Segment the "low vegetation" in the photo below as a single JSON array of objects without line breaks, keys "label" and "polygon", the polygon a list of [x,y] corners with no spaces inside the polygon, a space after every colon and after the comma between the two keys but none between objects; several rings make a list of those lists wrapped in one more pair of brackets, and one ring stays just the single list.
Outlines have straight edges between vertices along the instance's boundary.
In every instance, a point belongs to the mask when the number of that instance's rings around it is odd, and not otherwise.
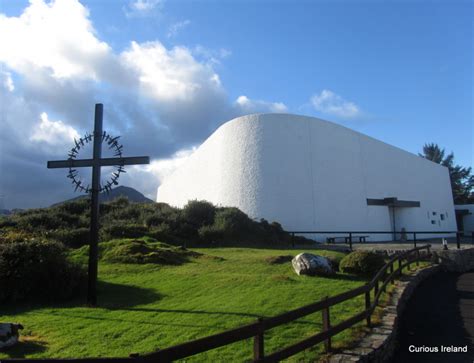
[{"label": "low vegetation", "polygon": [[[294,242],[301,244],[308,241],[301,237],[291,238],[277,222],[270,223],[263,219],[257,222],[253,220],[237,208],[217,207],[206,201],[191,201],[182,209],[172,207],[164,203],[152,203],[142,204],[129,202],[127,198],[122,197],[100,205],[101,224],[100,241],[124,238],[137,238],[148,236],[172,245],[182,245],[188,247],[237,246],[286,246]],[[22,235],[58,241],[71,248],[77,248],[89,244],[89,200],[82,199],[47,208],[27,210],[7,217],[0,217],[0,243],[23,239]]]},{"label": "low vegetation", "polygon": [[359,275],[370,277],[373,277],[377,271],[384,266],[385,262],[384,258],[380,255],[374,252],[368,251],[355,251],[350,253],[340,260],[339,267],[340,271],[342,272]]},{"label": "low vegetation", "polygon": [[44,300],[52,301],[69,299],[80,294],[85,289],[85,270],[80,266],[69,261],[66,256],[66,252],[62,244],[56,242],[35,240],[28,240],[19,242],[5,243],[0,243],[0,303],[9,302]]}]

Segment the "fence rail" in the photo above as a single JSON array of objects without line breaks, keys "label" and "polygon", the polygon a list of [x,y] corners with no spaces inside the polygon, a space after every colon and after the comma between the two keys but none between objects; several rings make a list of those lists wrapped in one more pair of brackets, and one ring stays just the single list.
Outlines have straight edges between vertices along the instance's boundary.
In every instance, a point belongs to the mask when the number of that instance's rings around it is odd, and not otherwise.
[{"label": "fence rail", "polygon": [[[133,354],[129,357],[119,358],[53,359],[7,359],[3,361],[32,361],[36,362],[47,361],[75,363],[100,363],[129,362],[169,362],[187,357],[253,337],[253,362],[276,362],[296,354],[315,345],[324,342],[326,352],[331,351],[331,338],[337,334],[364,320],[369,328],[371,324],[371,317],[378,304],[380,298],[389,283],[394,283],[394,278],[402,275],[404,267],[409,269],[414,262],[417,266],[420,260],[431,255],[430,251],[431,245],[424,245],[393,256],[376,274],[371,281],[364,285],[337,295],[325,298],[316,302],[273,317],[265,318],[260,318],[255,322],[220,333],[159,350],[155,352],[143,355]],[[265,355],[265,339],[264,335],[266,331],[281,325],[286,324],[318,311],[322,313],[323,330],[310,337],[271,353]],[[330,307],[356,297],[365,294],[365,302],[363,311],[335,325],[331,325]]]},{"label": "fence rail", "polygon": [[[296,234],[321,234],[325,235],[330,234],[334,235],[335,234],[341,235],[347,239],[351,250],[355,239],[359,237],[358,235],[382,234],[395,235],[400,235],[411,236],[414,238],[412,239],[415,249],[417,246],[417,238],[421,235],[444,235],[451,234],[456,236],[456,244],[458,249],[462,248],[461,247],[461,238],[462,236],[466,237],[470,232],[471,243],[474,244],[474,231],[307,231],[304,230],[300,231],[286,231],[291,235],[293,240]],[[406,241],[409,242],[408,238]]]}]

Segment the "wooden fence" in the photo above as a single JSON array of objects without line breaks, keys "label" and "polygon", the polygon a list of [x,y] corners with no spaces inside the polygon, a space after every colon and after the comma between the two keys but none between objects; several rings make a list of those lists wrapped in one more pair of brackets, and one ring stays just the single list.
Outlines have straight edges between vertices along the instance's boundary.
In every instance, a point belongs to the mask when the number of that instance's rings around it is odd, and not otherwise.
[{"label": "wooden fence", "polygon": [[[371,327],[371,317],[378,304],[380,298],[389,283],[394,283],[395,278],[401,276],[404,268],[410,269],[410,265],[414,263],[418,265],[420,260],[424,257],[430,257],[430,245],[424,245],[393,256],[377,273],[369,283],[354,289],[270,318],[259,318],[256,322],[213,335],[184,343],[143,355],[134,354],[129,357],[123,358],[54,359],[55,363],[62,362],[95,363],[132,362],[169,362],[181,359],[253,337],[253,362],[277,362],[296,354],[319,343],[324,343],[327,352],[331,351],[331,338],[337,334],[349,328],[359,322],[365,320],[368,327]],[[323,330],[303,340],[285,347],[277,351],[266,354],[264,333],[269,330],[278,326],[289,323],[318,311],[322,313]],[[335,305],[365,294],[365,310],[336,325],[331,324],[330,308]],[[9,359],[3,361],[47,361],[40,359],[31,360],[23,359]],[[423,257],[421,251],[427,250]]]}]

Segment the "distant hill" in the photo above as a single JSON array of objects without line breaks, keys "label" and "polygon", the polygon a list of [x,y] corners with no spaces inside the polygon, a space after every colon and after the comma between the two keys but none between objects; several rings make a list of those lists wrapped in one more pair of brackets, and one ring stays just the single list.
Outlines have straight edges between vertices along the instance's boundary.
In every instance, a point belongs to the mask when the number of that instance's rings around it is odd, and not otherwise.
[{"label": "distant hill", "polygon": [[[100,202],[107,202],[117,198],[121,196],[127,197],[131,202],[144,203],[154,203],[154,201],[146,197],[141,193],[134,189],[130,187],[122,186],[118,186],[110,191],[109,193],[102,192],[99,198]],[[86,195],[82,195],[80,196],[51,205],[52,206],[56,206],[64,203],[73,201],[89,197]]]}]

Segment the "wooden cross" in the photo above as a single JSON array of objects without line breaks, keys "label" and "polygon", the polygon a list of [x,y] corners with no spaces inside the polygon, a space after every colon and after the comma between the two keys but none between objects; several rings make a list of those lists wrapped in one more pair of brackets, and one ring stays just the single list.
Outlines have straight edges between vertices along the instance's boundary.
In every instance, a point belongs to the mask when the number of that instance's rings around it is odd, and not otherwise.
[{"label": "wooden cross", "polygon": [[79,160],[73,159],[57,161],[47,161],[47,168],[63,168],[92,167],[91,207],[90,232],[90,245],[88,269],[88,284],[87,301],[89,305],[96,306],[97,302],[97,295],[96,291],[98,264],[98,246],[99,224],[99,201],[101,166],[149,164],[149,156],[131,157],[109,158],[101,158],[102,152],[103,118],[103,104],[95,104],[95,113],[93,151],[93,158]]}]

